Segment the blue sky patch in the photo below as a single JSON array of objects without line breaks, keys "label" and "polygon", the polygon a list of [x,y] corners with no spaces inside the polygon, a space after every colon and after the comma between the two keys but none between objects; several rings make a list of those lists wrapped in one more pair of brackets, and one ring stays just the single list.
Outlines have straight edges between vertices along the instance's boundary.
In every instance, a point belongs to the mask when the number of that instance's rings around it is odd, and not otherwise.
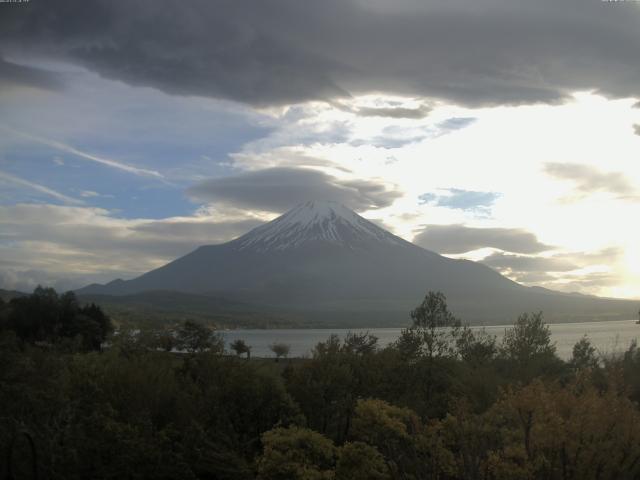
[{"label": "blue sky patch", "polygon": [[441,195],[430,192],[420,195],[419,200],[421,204],[427,204],[479,214],[485,215],[490,212],[490,208],[501,195],[495,192],[491,192],[473,191],[453,188],[441,190],[446,193]]}]

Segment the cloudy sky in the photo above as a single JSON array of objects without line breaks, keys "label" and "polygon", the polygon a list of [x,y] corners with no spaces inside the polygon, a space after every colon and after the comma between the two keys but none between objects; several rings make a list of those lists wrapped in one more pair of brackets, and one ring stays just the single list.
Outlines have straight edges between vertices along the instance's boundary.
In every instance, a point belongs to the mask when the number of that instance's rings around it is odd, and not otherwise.
[{"label": "cloudy sky", "polygon": [[0,3],[0,287],[28,289],[41,282],[63,289],[138,275],[202,245],[226,241],[308,199],[336,199],[406,239],[443,254],[481,261],[523,284],[611,296],[640,298],[640,2],[588,0],[326,0],[318,3],[295,0],[83,0],[32,0],[21,3]]}]

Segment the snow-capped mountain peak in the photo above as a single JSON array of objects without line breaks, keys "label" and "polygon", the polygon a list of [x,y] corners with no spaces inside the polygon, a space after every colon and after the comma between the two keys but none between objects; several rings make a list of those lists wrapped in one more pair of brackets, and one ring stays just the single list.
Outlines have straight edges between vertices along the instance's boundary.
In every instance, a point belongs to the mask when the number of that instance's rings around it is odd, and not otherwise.
[{"label": "snow-capped mountain peak", "polygon": [[306,244],[320,242],[344,246],[354,249],[375,243],[395,244],[399,245],[407,243],[365,219],[340,203],[329,201],[310,201],[295,207],[281,216],[266,224],[256,228],[238,239],[234,242],[239,250],[251,249],[256,251],[281,250],[299,247]]}]

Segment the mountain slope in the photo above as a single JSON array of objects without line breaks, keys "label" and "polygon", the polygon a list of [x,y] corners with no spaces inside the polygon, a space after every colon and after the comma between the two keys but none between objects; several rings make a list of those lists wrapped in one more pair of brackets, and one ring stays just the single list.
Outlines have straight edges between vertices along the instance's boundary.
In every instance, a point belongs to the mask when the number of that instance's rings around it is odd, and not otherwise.
[{"label": "mountain slope", "polygon": [[129,281],[118,280],[104,286],[93,285],[80,290],[81,294],[129,295],[147,291],[168,290],[203,295],[213,295],[244,303],[274,307],[287,311],[303,312],[310,318],[342,319],[360,324],[368,319],[375,324],[386,321],[392,324],[406,322],[408,311],[416,305],[428,290],[440,290],[446,294],[454,311],[469,321],[504,322],[523,311],[544,310],[550,317],[578,319],[600,316],[615,318],[633,318],[635,304],[626,301],[572,296],[522,286],[502,276],[485,265],[463,260],[449,259],[405,241],[361,217],[345,207],[331,202],[308,202],[228,243],[202,247],[162,267]]},{"label": "mountain slope", "polygon": [[7,302],[14,298],[18,298],[23,297],[28,295],[27,293],[19,292],[20,291],[10,290],[0,289],[0,299]]}]

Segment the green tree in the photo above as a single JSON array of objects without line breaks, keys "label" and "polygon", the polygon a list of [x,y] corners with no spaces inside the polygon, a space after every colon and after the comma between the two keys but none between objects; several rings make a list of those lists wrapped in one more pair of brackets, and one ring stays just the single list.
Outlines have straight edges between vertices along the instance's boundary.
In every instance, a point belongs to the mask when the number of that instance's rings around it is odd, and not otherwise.
[{"label": "green tree", "polygon": [[413,323],[409,329],[403,330],[397,344],[400,349],[415,355],[421,355],[431,358],[456,355],[456,342],[461,329],[461,322],[449,311],[444,293],[429,291],[420,305],[410,313]]},{"label": "green tree", "polygon": [[342,342],[337,335],[331,335],[326,341],[317,343],[312,352],[312,358],[289,368],[284,372],[289,390],[300,406],[306,416],[308,426],[328,436],[338,443],[343,443],[348,435],[357,398],[371,396],[379,384],[381,369],[377,366],[383,364],[385,360],[377,355],[377,338],[368,334],[348,334]]},{"label": "green tree", "polygon": [[353,422],[353,428],[350,436],[354,439],[376,448],[382,455],[392,478],[411,479],[448,478],[454,470],[452,453],[445,447],[440,423],[424,425],[415,412],[407,408],[398,407],[380,400],[370,399],[358,401]]},{"label": "green tree", "polygon": [[503,397],[487,414],[487,421],[501,425],[503,429],[503,444],[501,448],[494,450],[493,461],[489,468],[492,478],[513,478],[514,472],[519,471],[518,478],[546,478],[554,480],[586,480],[602,478],[637,478],[640,474],[640,414],[634,404],[629,399],[612,389],[604,393],[593,387],[585,376],[566,386],[535,380],[527,386],[515,389],[508,389]]},{"label": "green tree", "polygon": [[230,348],[239,356],[246,354],[248,360],[249,358],[250,360],[251,348],[245,341],[241,339],[237,339],[231,343]]},{"label": "green tree", "polygon": [[368,332],[362,333],[352,332],[348,332],[344,340],[341,348],[344,352],[357,355],[369,355],[375,353],[378,347],[378,338]]},{"label": "green tree", "polygon": [[391,477],[387,466],[383,457],[378,450],[374,447],[365,443],[364,442],[348,442],[341,447],[338,452],[338,459],[336,467],[336,480],[389,480]]},{"label": "green tree", "polygon": [[290,345],[280,342],[275,342],[269,345],[269,349],[275,354],[276,358],[277,363],[281,358],[285,358],[289,355],[290,351]]},{"label": "green tree", "polygon": [[94,350],[99,350],[102,344],[113,331],[113,326],[111,320],[104,312],[101,307],[93,303],[80,308],[78,312],[79,315],[87,318],[93,324],[90,328],[91,334],[84,334],[86,330],[80,329],[80,333],[84,338],[87,345]]},{"label": "green tree", "polygon": [[336,449],[331,441],[317,432],[299,427],[291,427],[287,428],[277,428],[265,433],[262,438],[264,449],[263,453],[258,460],[258,479],[263,480],[329,480],[334,478],[334,469]]},{"label": "green tree", "polygon": [[497,353],[498,349],[495,336],[487,334],[484,329],[474,332],[470,327],[466,326],[462,328],[456,343],[458,354],[463,361],[472,366],[478,366],[485,365],[493,360]]},{"label": "green tree", "polygon": [[206,326],[192,320],[187,320],[176,329],[176,348],[192,353],[210,351],[214,353],[221,353],[224,349],[224,342],[221,336]]},{"label": "green tree", "polygon": [[1,296],[0,298],[0,331],[7,329],[8,305]]},{"label": "green tree", "polygon": [[554,372],[562,368],[562,363],[556,355],[555,343],[551,342],[551,333],[548,326],[544,323],[542,312],[529,314],[525,313],[520,315],[514,326],[506,330],[500,349],[501,356],[508,361],[505,366],[519,378],[526,381],[538,375]]},{"label": "green tree", "polygon": [[365,443],[379,447],[386,457],[394,457],[401,448],[396,448],[395,443],[401,444],[412,435],[416,434],[421,428],[420,418],[410,409],[392,405],[384,401],[375,399],[358,400],[352,433],[352,437]]},{"label": "green tree", "polygon": [[461,322],[449,311],[445,296],[439,292],[428,292],[421,304],[410,313],[414,323],[411,327],[402,331],[400,337],[393,346],[398,352],[404,363],[397,373],[399,382],[411,387],[406,393],[410,397],[407,404],[425,416],[441,415],[445,413],[454,379],[455,361],[458,355],[457,346],[462,329]]},{"label": "green tree", "polygon": [[286,389],[278,369],[266,368],[264,364],[259,362],[238,362],[234,358],[206,353],[185,357],[179,371],[179,378],[183,385],[183,391],[191,392],[192,398],[188,399],[177,408],[192,412],[193,418],[197,418],[199,424],[225,444],[248,458],[252,458],[260,449],[260,438],[263,433],[271,429],[276,425],[285,426],[302,423],[298,408]]},{"label": "green tree", "polygon": [[640,350],[636,339],[632,339],[628,348],[622,355],[610,355],[603,357],[604,372],[596,372],[596,378],[600,374],[606,374],[605,378],[600,382],[603,389],[612,389],[628,392],[629,397],[636,402],[640,403]]},{"label": "green tree", "polygon": [[12,299],[9,306],[9,311],[6,323],[7,327],[12,330],[24,341],[31,343],[42,342],[50,344],[58,344],[86,350],[100,350],[102,344],[113,329],[110,318],[95,304],[80,306],[74,292],[67,292],[59,296],[54,289],[49,288],[37,287],[32,295]]},{"label": "green tree", "polygon": [[593,369],[599,367],[599,361],[595,347],[591,343],[586,334],[573,346],[572,358],[570,362],[574,369],[579,370],[587,368]]},{"label": "green tree", "polygon": [[59,297],[54,289],[38,286],[30,296],[13,298],[10,302],[10,311],[8,321],[8,328],[14,331],[21,340],[31,343],[38,342],[52,342],[57,337],[60,326],[60,318]]},{"label": "green tree", "polygon": [[501,349],[503,354],[508,358],[519,363],[524,363],[536,356],[555,355],[555,345],[551,341],[551,333],[548,326],[544,323],[542,312],[532,313],[533,314],[525,313],[519,316],[513,328],[506,330],[503,340]]},{"label": "green tree", "polygon": [[441,423],[446,440],[446,444],[453,455],[454,463],[458,478],[466,480],[483,480],[487,478],[487,471],[491,452],[501,448],[503,444],[503,439],[499,422],[487,421],[487,416],[471,413],[469,404],[465,401],[460,401],[453,405],[452,411]]}]

